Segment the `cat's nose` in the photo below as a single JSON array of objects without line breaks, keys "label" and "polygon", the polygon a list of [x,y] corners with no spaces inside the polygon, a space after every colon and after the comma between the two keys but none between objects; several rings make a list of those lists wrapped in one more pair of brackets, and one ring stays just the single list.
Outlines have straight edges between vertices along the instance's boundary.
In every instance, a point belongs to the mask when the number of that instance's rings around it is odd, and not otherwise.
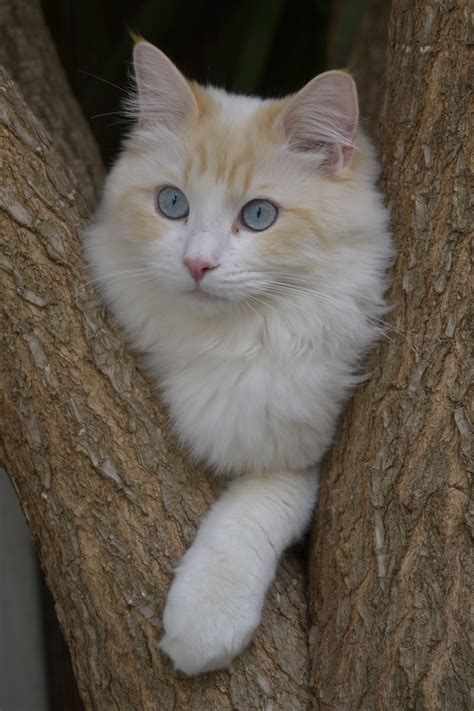
[{"label": "cat's nose", "polygon": [[201,280],[207,272],[217,267],[219,263],[206,260],[193,259],[188,257],[183,258],[183,262],[188,269],[194,279],[197,281]]}]

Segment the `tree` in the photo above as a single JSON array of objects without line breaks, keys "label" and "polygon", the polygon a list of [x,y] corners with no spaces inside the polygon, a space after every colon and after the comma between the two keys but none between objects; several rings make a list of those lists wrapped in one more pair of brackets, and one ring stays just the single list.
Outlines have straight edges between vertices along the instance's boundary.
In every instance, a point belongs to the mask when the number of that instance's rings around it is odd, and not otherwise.
[{"label": "tree", "polygon": [[[276,708],[305,708],[309,697],[304,582],[301,560],[287,556],[267,608],[264,623],[252,646],[230,672],[184,681],[172,673],[171,664],[160,654],[161,614],[173,567],[191,542],[206,508],[216,497],[217,483],[186,463],[167,433],[165,417],[158,407],[153,390],[124,347],[114,325],[105,315],[90,287],[86,288],[78,236],[94,202],[94,192],[80,194],[89,174],[100,174],[101,168],[94,145],[72,96],[63,102],[57,98],[67,91],[61,71],[35,4],[14,3],[15,14],[25,11],[25,25],[17,25],[15,40],[23,50],[22,74],[17,85],[2,69],[2,150],[5,189],[1,196],[2,292],[1,412],[2,462],[10,475],[25,512],[72,656],[80,690],[87,708],[155,708],[159,698],[160,708],[259,708],[273,698]],[[29,32],[41,32],[48,58],[45,93],[30,94],[28,62],[41,82],[40,55],[27,52],[27,43],[20,30],[25,26]],[[49,116],[47,104],[56,106],[61,120],[46,126],[37,116]],[[31,112],[18,90],[18,83],[30,97]],[[77,178],[73,156],[82,155]]]},{"label": "tree", "polygon": [[472,665],[466,632],[471,596],[468,580],[470,549],[469,485],[467,476],[469,423],[469,372],[467,317],[469,299],[468,204],[468,2],[437,3],[394,0],[391,14],[385,72],[385,103],[378,122],[383,161],[383,185],[391,207],[398,250],[391,299],[394,306],[386,341],[372,360],[372,380],[356,393],[326,467],[310,564],[312,631],[309,650],[313,661],[312,679],[319,709],[467,709]]},{"label": "tree", "polygon": [[102,172],[96,149],[68,88],[35,2],[4,0],[4,13],[10,13],[9,42],[3,44],[2,97],[2,146],[5,190],[0,194],[2,247],[1,456],[23,504],[71,653],[80,689],[87,708],[304,709],[313,701],[319,709],[467,708],[468,659],[464,628],[469,595],[463,575],[467,565],[467,502],[464,460],[467,455],[467,387],[465,318],[467,289],[466,145],[467,3],[395,0],[391,14],[386,73],[386,98],[381,120],[385,186],[392,208],[399,251],[394,284],[391,338],[373,355],[373,379],[356,394],[326,467],[310,564],[311,624],[308,653],[303,565],[294,554],[286,556],[267,602],[263,624],[251,646],[229,671],[191,680],[179,679],[157,649],[161,615],[171,569],[192,539],[204,511],[216,495],[217,483],[186,463],[170,437],[152,389],[85,282],[77,236],[93,206]]}]

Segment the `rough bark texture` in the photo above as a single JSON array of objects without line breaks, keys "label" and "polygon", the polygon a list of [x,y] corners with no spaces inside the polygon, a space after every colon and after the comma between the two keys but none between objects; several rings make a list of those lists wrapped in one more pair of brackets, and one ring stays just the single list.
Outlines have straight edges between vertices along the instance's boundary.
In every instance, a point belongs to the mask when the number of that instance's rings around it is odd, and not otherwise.
[{"label": "rough bark texture", "polygon": [[383,182],[391,207],[398,254],[391,298],[394,308],[389,320],[393,327],[372,362],[373,378],[358,392],[345,418],[340,437],[327,462],[321,494],[319,520],[313,542],[310,570],[313,622],[310,638],[317,709],[345,711],[391,709],[461,710],[469,708],[469,680],[474,679],[468,641],[471,557],[468,470],[469,415],[468,408],[469,366],[467,316],[469,298],[468,207],[468,1],[394,0],[390,23],[386,73],[386,100],[379,122],[383,155]]},{"label": "rough bark texture", "polygon": [[[0,69],[0,144],[2,148],[3,179],[0,203],[2,290],[0,365],[0,461],[9,472],[24,508],[70,649],[82,697],[88,709],[266,709],[305,709],[309,702],[305,591],[302,561],[292,554],[285,557],[266,605],[263,623],[252,643],[230,671],[190,680],[178,677],[158,650],[163,606],[173,567],[191,542],[203,514],[216,495],[216,483],[186,463],[167,432],[165,418],[149,385],[89,288],[85,287],[78,232],[88,217],[92,197],[77,192],[78,179],[56,147],[56,141],[27,106],[13,81]],[[83,155],[85,165],[95,163],[95,151]],[[71,104],[69,119],[74,126],[79,117]],[[67,118],[64,114],[64,142],[67,138]]]},{"label": "rough bark texture", "polygon": [[[304,578],[299,560],[287,555],[266,607],[264,622],[251,647],[229,672],[188,680],[176,677],[157,649],[161,614],[172,567],[191,541],[204,511],[216,495],[216,483],[187,464],[169,436],[153,392],[85,283],[77,234],[93,205],[102,174],[98,154],[66,85],[35,2],[0,0],[1,56],[27,98],[26,105],[11,79],[2,74],[0,129],[4,173],[0,198],[2,289],[0,365],[0,459],[8,468],[27,515],[71,651],[82,695],[88,709],[305,709],[310,703],[305,627]],[[466,316],[468,289],[467,214],[467,0],[393,0],[387,61],[387,94],[380,123],[384,162],[384,185],[390,201],[399,254],[394,281],[390,336],[373,359],[373,379],[354,398],[326,467],[310,566],[313,623],[310,638],[315,709],[345,711],[377,709],[447,711],[468,708],[469,652],[467,644],[469,525],[467,478],[468,441]]]},{"label": "rough bark texture", "polygon": [[0,62],[18,86],[30,110],[34,112],[52,138],[56,150],[62,157],[66,165],[71,167],[76,178],[76,189],[83,194],[90,205],[97,199],[104,175],[100,154],[89,127],[70,89],[64,72],[59,62],[52,38],[43,20],[39,0],[0,0]]}]

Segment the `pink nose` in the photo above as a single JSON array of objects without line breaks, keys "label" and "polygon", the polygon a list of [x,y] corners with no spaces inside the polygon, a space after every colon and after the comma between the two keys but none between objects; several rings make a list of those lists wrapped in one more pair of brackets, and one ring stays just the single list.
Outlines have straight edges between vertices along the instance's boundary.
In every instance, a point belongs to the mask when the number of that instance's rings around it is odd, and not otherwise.
[{"label": "pink nose", "polygon": [[217,263],[205,260],[194,259],[185,257],[183,260],[183,262],[195,280],[199,281],[203,278],[206,272],[211,270],[217,267],[219,265]]}]

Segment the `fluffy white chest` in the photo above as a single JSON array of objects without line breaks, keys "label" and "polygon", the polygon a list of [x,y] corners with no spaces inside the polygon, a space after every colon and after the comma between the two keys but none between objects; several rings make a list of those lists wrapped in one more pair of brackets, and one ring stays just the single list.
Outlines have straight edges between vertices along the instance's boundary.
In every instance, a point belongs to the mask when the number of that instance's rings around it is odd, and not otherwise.
[{"label": "fluffy white chest", "polygon": [[225,349],[204,349],[200,343],[184,349],[181,343],[181,352],[177,351],[173,357],[158,357],[157,364],[163,393],[178,434],[194,457],[203,460],[218,470],[236,474],[240,473],[284,468],[301,469],[315,463],[329,444],[335,416],[340,403],[341,389],[331,383],[331,367],[313,348],[307,348],[296,354],[286,355],[262,344],[237,354]]}]

